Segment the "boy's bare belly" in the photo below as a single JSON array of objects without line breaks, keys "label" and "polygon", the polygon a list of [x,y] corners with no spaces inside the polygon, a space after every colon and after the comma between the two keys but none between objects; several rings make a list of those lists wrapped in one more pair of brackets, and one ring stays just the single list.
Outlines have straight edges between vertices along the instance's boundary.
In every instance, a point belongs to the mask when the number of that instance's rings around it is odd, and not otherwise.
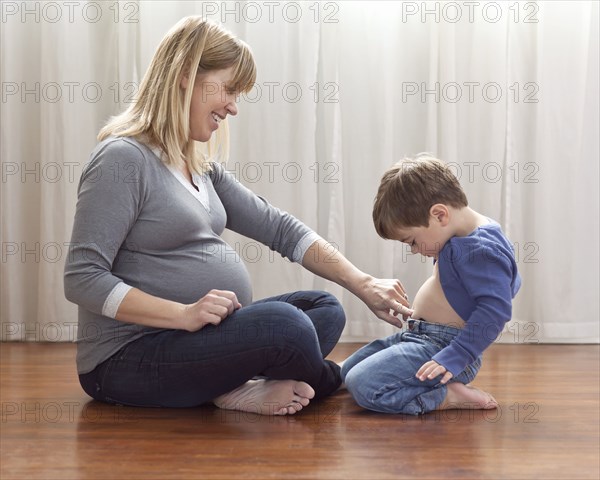
[{"label": "boy's bare belly", "polygon": [[425,281],[417,293],[411,307],[415,310],[411,318],[424,320],[430,322],[449,325],[459,328],[463,327],[465,323],[449,304],[443,292],[439,278],[437,263],[436,262],[432,276]]}]

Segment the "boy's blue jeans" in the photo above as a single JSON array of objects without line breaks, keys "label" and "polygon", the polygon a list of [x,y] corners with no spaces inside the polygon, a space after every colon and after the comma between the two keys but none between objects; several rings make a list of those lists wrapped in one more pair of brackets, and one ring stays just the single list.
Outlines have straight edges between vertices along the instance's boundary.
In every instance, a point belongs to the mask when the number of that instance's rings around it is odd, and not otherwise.
[{"label": "boy's blue jeans", "polygon": [[193,407],[210,401],[214,398],[230,391],[257,376],[305,381],[313,387],[316,393],[315,398],[323,397],[335,391],[341,383],[340,369],[337,364],[324,359],[337,343],[345,324],[345,314],[338,300],[329,293],[320,291],[299,291],[257,301],[234,312],[218,325],[209,325],[193,333],[181,330],[159,330],[155,333],[146,335],[128,344],[110,358],[96,367],[93,371],[79,376],[82,387],[92,398],[104,402],[135,406]]},{"label": "boy's blue jeans", "polygon": [[[446,399],[447,386],[439,383],[443,375],[434,379],[421,381],[415,376],[420,367],[451,342],[454,337],[459,333],[460,329],[445,325],[430,323],[420,320],[409,319],[407,327],[400,332],[383,339],[376,340],[358,350],[343,363],[342,376],[348,390],[359,405],[367,409],[385,413],[397,413],[417,415],[432,411]],[[481,366],[481,356],[456,377],[451,378],[450,382],[470,383],[475,377]]]}]

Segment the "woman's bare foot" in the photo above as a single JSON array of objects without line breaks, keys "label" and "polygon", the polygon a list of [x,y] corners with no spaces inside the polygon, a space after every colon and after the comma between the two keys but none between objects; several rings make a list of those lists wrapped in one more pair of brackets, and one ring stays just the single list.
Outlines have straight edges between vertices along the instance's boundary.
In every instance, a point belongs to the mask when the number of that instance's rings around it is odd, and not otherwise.
[{"label": "woman's bare foot", "polygon": [[437,408],[437,410],[456,409],[494,409],[498,407],[498,403],[492,395],[475,387],[457,382],[447,384],[447,394],[445,399]]},{"label": "woman's bare foot", "polygon": [[279,415],[294,414],[309,404],[315,393],[311,386],[304,382],[289,380],[261,380],[250,380],[236,389],[214,399],[213,403],[218,407],[224,409],[246,411],[266,415]]}]

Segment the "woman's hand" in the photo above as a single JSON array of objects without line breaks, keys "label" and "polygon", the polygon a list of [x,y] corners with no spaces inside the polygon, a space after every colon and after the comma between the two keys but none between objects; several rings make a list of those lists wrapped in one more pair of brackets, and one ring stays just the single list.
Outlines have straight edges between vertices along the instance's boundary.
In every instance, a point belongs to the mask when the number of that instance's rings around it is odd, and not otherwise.
[{"label": "woman's hand", "polygon": [[302,263],[308,270],[326,279],[334,281],[354,294],[364,302],[377,317],[397,327],[402,328],[402,321],[396,317],[400,313],[405,320],[414,312],[409,307],[408,297],[400,281],[392,279],[377,279],[359,270],[339,252],[323,239],[319,239],[312,244],[304,255]]},{"label": "woman's hand", "polygon": [[377,317],[397,327],[402,328],[402,321],[396,317],[400,313],[405,320],[414,312],[409,307],[408,297],[403,286],[399,280],[391,279],[378,279],[371,277],[363,286],[362,290],[359,296]]},{"label": "woman's hand", "polygon": [[191,332],[199,330],[208,324],[218,325],[221,321],[232,313],[241,306],[234,292],[218,290],[213,289],[207,294],[196,302],[188,305],[184,305],[181,317],[178,323],[178,328]]}]

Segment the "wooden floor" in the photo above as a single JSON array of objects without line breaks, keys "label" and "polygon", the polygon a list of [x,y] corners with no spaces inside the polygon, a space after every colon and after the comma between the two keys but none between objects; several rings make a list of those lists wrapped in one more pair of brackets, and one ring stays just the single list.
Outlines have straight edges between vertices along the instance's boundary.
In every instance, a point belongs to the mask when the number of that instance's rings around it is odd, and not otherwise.
[{"label": "wooden floor", "polygon": [[[486,353],[484,364],[475,384],[493,393],[502,406],[498,411],[449,411],[433,413],[421,417],[395,416],[367,412],[357,407],[345,390],[290,417],[267,417],[206,407],[190,409],[146,409],[109,406],[90,400],[79,387],[74,367],[75,346],[71,344],[1,344],[0,392],[2,405],[0,479],[237,479],[389,479],[393,478],[446,479],[599,479],[599,393],[599,347],[594,345],[495,345]],[[340,361],[359,346],[354,344],[341,344],[330,357]]]}]

